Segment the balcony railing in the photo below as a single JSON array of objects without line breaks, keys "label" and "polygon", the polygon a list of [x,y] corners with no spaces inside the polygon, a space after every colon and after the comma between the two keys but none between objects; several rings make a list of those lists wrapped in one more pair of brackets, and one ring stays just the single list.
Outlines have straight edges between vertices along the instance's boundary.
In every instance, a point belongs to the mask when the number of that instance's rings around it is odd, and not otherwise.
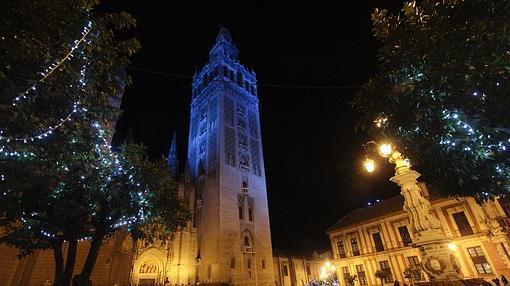
[{"label": "balcony railing", "polygon": [[243,253],[255,253],[254,247],[252,246],[243,246]]}]

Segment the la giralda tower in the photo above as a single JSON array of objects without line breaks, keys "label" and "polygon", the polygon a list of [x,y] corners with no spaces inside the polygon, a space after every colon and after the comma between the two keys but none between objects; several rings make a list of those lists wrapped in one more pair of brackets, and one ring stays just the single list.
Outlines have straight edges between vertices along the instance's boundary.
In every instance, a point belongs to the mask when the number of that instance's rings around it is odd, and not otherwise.
[{"label": "la giralda tower", "polygon": [[196,184],[196,210],[195,223],[198,229],[197,273],[200,282],[215,281],[231,282],[235,285],[274,285],[272,253],[265,175],[259,116],[256,77],[255,73],[242,65],[238,60],[239,53],[227,29],[222,27],[209,54],[209,62],[193,76],[188,156],[190,170]]}]

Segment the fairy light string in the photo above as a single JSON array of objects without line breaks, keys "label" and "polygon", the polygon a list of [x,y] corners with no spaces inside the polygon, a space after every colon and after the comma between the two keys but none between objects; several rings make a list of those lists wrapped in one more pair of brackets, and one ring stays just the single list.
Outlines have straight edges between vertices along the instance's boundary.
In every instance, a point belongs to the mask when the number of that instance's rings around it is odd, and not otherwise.
[{"label": "fairy light string", "polygon": [[[44,139],[52,134],[57,129],[63,126],[66,122],[70,121],[75,113],[79,111],[87,111],[86,108],[79,108],[79,101],[75,100],[69,113],[58,121],[56,124],[48,126],[41,131],[35,134],[17,137],[13,136],[8,136],[5,131],[0,129],[0,141],[4,141],[8,143],[12,142],[23,143],[29,143],[38,140]],[[22,94],[14,99],[12,105],[16,107],[16,103],[22,99],[27,99],[30,91],[35,90],[37,85],[45,80],[60,66],[67,60],[69,60],[73,57],[74,53],[83,42],[90,44],[90,41],[87,41],[87,37],[92,29],[92,22],[87,20],[87,23],[84,27],[80,39],[74,41],[70,51],[61,59],[54,62],[41,73],[42,77]],[[85,75],[86,63],[81,68],[80,72],[79,85],[83,90],[85,86]],[[82,60],[86,62],[87,58],[83,54],[83,49],[81,53],[82,57]],[[9,152],[9,155],[16,156],[16,152]],[[5,148],[5,146],[0,146],[1,153]]]},{"label": "fairy light string", "polygon": [[[488,159],[498,152],[507,152],[510,148],[510,137],[502,140],[501,138],[497,139],[489,134],[485,134],[481,131],[473,127],[464,117],[461,112],[444,109],[443,112],[443,120],[445,120],[450,129],[444,137],[440,139],[439,144],[445,146],[447,151],[456,149],[456,151],[460,149],[465,152],[469,152],[474,155],[479,154]],[[510,167],[502,163],[495,163],[494,170],[496,171],[495,176],[510,179]],[[382,116],[375,119],[373,122],[377,128],[385,128],[388,123],[388,117]],[[416,127],[413,132],[419,132],[420,128]]]},{"label": "fairy light string", "polygon": [[87,21],[81,33],[81,37],[73,42],[69,51],[64,57],[51,63],[48,67],[45,68],[38,74],[42,77],[39,79],[18,96],[15,97],[12,101],[12,105],[15,106],[17,105],[19,101],[29,98],[29,93],[37,89],[37,85],[43,82],[57,69],[67,60],[69,60],[73,57],[74,53],[83,42],[85,42],[86,38],[90,32],[92,28],[92,21]]}]

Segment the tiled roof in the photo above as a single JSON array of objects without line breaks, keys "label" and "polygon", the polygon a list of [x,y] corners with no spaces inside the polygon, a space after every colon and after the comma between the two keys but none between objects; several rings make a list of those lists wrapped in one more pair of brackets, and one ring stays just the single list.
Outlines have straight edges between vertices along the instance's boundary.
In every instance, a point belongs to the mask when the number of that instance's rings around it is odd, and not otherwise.
[{"label": "tiled roof", "polygon": [[[333,231],[341,229],[377,219],[377,218],[391,214],[404,213],[403,207],[404,201],[404,197],[400,195],[393,197],[382,201],[382,202],[369,206],[357,209],[352,211],[348,213],[340,219],[331,227],[325,232],[329,234]],[[431,202],[440,198],[432,195],[429,199]]]},{"label": "tiled roof", "polygon": [[372,220],[376,219],[379,217],[387,215],[392,213],[403,212],[404,197],[400,195],[382,201],[373,205],[357,209],[352,211],[348,213],[340,219],[331,227],[326,231],[329,233],[335,230],[351,226]]}]

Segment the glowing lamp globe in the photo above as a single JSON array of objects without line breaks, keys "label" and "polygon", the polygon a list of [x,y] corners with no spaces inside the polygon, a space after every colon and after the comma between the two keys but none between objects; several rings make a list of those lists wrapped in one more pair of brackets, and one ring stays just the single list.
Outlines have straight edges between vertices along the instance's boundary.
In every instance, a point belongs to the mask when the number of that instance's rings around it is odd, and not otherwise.
[{"label": "glowing lamp globe", "polygon": [[389,143],[384,143],[379,146],[379,151],[380,155],[384,157],[388,157],[393,153],[393,149],[391,144]]},{"label": "glowing lamp globe", "polygon": [[365,159],[364,163],[363,163],[366,170],[370,173],[374,172],[375,168],[375,164],[374,160],[370,159]]}]

